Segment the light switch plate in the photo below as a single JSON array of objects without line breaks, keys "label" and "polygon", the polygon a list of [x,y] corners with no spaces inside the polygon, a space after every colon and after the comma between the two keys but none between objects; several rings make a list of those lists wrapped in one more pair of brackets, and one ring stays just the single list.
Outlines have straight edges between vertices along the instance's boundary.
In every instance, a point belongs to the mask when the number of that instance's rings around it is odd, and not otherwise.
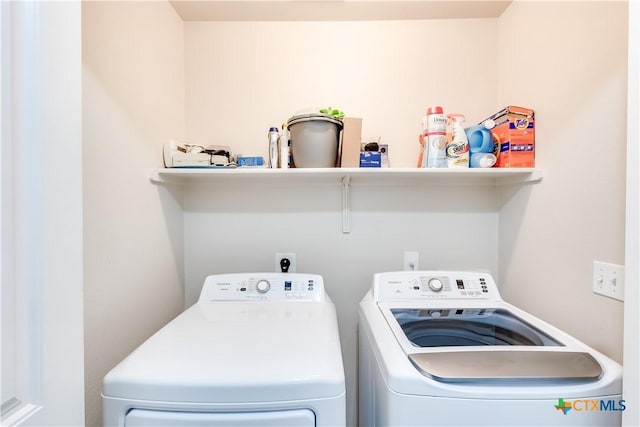
[{"label": "light switch plate", "polygon": [[625,282],[624,266],[620,265],[596,261],[593,261],[593,292],[597,294],[612,298],[617,300],[624,301],[624,280]]}]

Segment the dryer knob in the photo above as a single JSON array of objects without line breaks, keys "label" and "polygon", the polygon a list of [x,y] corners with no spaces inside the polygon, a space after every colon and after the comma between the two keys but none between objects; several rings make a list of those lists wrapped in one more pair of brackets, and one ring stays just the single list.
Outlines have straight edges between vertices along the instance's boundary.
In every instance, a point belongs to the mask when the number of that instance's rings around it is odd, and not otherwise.
[{"label": "dryer knob", "polygon": [[269,281],[265,280],[259,280],[256,284],[256,289],[258,292],[263,294],[268,292],[270,289],[270,285]]},{"label": "dryer knob", "polygon": [[443,284],[441,280],[436,278],[433,278],[428,281],[428,287],[434,292],[440,292],[443,288]]}]

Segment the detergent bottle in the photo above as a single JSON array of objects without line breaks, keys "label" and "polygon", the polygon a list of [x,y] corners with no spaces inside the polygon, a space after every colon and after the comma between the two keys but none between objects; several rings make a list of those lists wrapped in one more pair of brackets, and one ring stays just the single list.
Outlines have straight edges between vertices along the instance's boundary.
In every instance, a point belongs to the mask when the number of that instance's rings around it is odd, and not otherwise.
[{"label": "detergent bottle", "polygon": [[447,166],[450,168],[469,168],[469,146],[466,133],[463,127],[465,116],[461,114],[448,114],[448,118],[451,124],[452,130],[452,138],[450,143],[446,147],[446,156]]},{"label": "detergent bottle", "polygon": [[489,119],[480,124],[466,129],[466,133],[469,145],[469,151],[472,153],[494,153],[494,137],[491,132],[491,128],[495,127],[495,122]]},{"label": "detergent bottle", "polygon": [[478,125],[465,129],[469,145],[470,159],[470,167],[475,168],[489,168],[495,165],[499,151],[499,142],[496,137],[491,131],[495,126],[494,120],[488,119]]},{"label": "detergent bottle", "polygon": [[441,106],[429,107],[422,121],[423,129],[423,138],[424,146],[423,167],[447,168],[445,152],[446,146],[446,131],[447,119]]}]

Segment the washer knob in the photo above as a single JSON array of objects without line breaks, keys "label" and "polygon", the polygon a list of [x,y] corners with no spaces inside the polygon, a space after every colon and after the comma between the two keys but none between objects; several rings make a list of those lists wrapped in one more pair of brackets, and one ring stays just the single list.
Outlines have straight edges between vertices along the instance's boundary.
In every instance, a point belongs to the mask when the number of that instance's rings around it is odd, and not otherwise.
[{"label": "washer knob", "polygon": [[428,281],[428,287],[434,292],[438,292],[442,291],[443,287],[443,284],[441,280],[436,278],[433,278]]},{"label": "washer knob", "polygon": [[269,281],[265,280],[259,280],[256,284],[256,289],[258,292],[263,294],[268,292],[270,289],[270,285]]}]

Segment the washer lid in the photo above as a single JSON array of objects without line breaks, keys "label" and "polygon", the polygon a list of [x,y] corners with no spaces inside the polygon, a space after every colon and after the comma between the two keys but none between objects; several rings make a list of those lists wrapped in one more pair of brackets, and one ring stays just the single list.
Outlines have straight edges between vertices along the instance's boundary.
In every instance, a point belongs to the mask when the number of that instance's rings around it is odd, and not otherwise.
[{"label": "washer lid", "polygon": [[107,397],[153,401],[209,403],[239,403],[293,401],[341,396],[346,391],[335,307],[332,303],[283,301],[247,302],[231,302],[196,303],[155,334],[135,350],[106,376],[103,383],[103,395]]},{"label": "washer lid", "polygon": [[445,352],[413,353],[408,356],[410,360],[422,374],[440,382],[459,383],[471,382],[480,380],[484,382],[503,381],[552,382],[557,385],[558,381],[577,382],[597,381],[602,376],[602,369],[599,363],[589,354],[584,352],[518,351],[462,351],[458,352]]}]

